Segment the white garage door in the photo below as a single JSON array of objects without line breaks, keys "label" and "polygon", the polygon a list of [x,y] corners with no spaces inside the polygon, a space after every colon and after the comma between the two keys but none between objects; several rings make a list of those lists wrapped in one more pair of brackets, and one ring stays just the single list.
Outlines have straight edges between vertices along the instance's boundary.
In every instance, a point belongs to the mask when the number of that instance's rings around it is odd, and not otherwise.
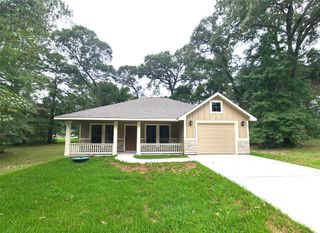
[{"label": "white garage door", "polygon": [[202,123],[197,126],[198,133],[197,131],[198,139],[198,154],[207,154],[211,153],[216,154],[221,153],[225,154],[228,153],[232,154],[236,153],[235,146],[235,135],[234,124],[223,123]]}]

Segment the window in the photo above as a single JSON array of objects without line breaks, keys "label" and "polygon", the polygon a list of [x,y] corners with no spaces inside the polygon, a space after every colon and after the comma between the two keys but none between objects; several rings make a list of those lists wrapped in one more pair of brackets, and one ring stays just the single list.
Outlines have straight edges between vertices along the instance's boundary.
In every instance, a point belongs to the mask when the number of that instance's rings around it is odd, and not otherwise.
[{"label": "window", "polygon": [[160,125],[160,143],[169,143],[169,126],[167,125]]},{"label": "window", "polygon": [[102,126],[103,125],[92,125],[91,128],[91,143],[101,143]]},{"label": "window", "polygon": [[113,143],[113,125],[108,125],[104,126],[106,127],[105,134],[106,132],[105,139],[106,143]]},{"label": "window", "polygon": [[146,142],[149,143],[156,143],[156,125],[147,125],[146,128]]},{"label": "window", "polygon": [[212,110],[209,112],[214,113],[222,113],[222,102],[220,101],[212,101],[211,104],[211,108],[210,110]]}]

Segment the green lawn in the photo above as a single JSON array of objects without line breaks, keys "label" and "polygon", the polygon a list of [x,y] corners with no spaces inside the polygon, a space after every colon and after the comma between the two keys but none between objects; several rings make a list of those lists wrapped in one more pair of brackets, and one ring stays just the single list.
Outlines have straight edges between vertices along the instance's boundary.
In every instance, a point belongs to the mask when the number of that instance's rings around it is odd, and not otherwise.
[{"label": "green lawn", "polygon": [[178,155],[162,154],[157,154],[155,155],[134,155],[135,158],[140,159],[155,159],[170,158],[188,158],[188,156],[184,155]]},{"label": "green lawn", "polygon": [[310,230],[290,219],[271,206],[240,187],[197,163],[145,164],[129,164],[121,163],[112,158],[91,158],[88,162],[80,164],[73,163],[69,158],[60,159],[13,172],[0,175],[1,182],[0,189],[0,232],[6,233],[27,232],[130,232],[275,232],[311,232]]},{"label": "green lawn", "polygon": [[[65,142],[65,138],[63,137],[58,137],[54,139],[57,143],[64,143]],[[79,138],[71,138],[71,143],[78,143],[79,142]]]},{"label": "green lawn", "polygon": [[297,164],[308,166],[320,169],[320,139],[314,139],[303,142],[302,145],[296,148],[290,148],[268,149],[260,149],[254,148],[251,150],[251,154],[258,156],[269,158]]},{"label": "green lawn", "polygon": [[3,173],[27,167],[32,165],[41,163],[57,159],[63,157],[64,144],[52,144],[50,145],[26,146],[20,146],[10,147],[5,150],[5,153],[0,153],[0,174]]}]

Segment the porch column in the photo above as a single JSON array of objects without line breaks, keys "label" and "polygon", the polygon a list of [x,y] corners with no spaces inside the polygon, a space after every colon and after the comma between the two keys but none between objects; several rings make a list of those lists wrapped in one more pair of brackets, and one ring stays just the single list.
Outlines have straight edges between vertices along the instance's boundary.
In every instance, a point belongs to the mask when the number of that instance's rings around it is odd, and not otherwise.
[{"label": "porch column", "polygon": [[65,139],[65,147],[64,154],[65,156],[69,156],[70,153],[69,148],[70,150],[70,145],[71,139],[70,141],[71,135],[71,123],[72,125],[71,121],[67,121],[65,122],[66,126]]},{"label": "porch column", "polygon": [[117,155],[117,149],[118,133],[118,121],[114,121],[113,126],[114,126],[113,129],[113,144],[112,151],[112,155]]},{"label": "porch column", "polygon": [[104,124],[101,125],[102,128],[101,143],[105,143],[106,142],[105,138],[106,134],[106,125]]},{"label": "porch column", "polygon": [[139,155],[141,154],[141,122],[137,122],[137,135],[136,150],[136,154]]}]

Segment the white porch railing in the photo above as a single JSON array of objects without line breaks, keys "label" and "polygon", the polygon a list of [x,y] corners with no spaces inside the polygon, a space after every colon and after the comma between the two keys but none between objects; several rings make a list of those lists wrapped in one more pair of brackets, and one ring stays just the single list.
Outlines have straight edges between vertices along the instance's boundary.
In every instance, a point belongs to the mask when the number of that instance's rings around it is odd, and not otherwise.
[{"label": "white porch railing", "polygon": [[111,143],[70,143],[69,150],[69,154],[72,155],[82,155],[86,154],[91,155],[95,154],[96,155],[108,154],[112,154],[112,148],[113,144]]},{"label": "white porch railing", "polygon": [[183,148],[182,143],[141,143],[141,153],[144,154],[179,154],[183,153]]}]

